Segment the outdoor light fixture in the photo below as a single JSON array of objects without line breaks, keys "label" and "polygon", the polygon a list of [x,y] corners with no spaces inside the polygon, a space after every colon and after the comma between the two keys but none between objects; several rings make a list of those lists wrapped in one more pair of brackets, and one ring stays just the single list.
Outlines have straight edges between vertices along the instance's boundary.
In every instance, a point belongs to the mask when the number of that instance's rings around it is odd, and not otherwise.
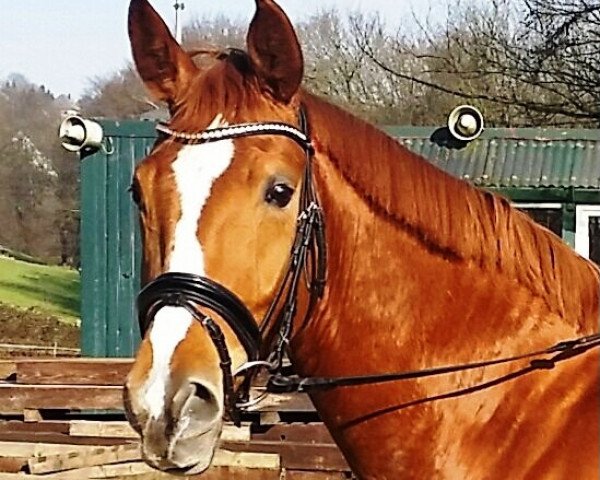
[{"label": "outdoor light fixture", "polygon": [[71,152],[76,152],[91,153],[101,148],[104,135],[101,125],[93,121],[81,117],[77,115],[68,115],[60,124],[58,134],[62,147]]},{"label": "outdoor light fixture", "polygon": [[467,142],[474,140],[480,136],[484,127],[484,121],[481,112],[475,107],[468,105],[461,105],[452,110],[448,117],[447,125],[450,133],[456,139]]}]

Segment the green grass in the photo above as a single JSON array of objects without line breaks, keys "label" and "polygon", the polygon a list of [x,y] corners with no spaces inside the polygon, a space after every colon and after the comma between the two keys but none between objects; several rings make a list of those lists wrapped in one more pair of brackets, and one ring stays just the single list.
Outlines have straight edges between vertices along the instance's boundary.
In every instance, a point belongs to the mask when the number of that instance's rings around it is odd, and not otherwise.
[{"label": "green grass", "polygon": [[32,308],[38,312],[56,316],[69,323],[78,323],[79,317],[80,278],[78,271],[62,267],[41,265],[5,257],[0,257],[0,302],[19,308]]}]

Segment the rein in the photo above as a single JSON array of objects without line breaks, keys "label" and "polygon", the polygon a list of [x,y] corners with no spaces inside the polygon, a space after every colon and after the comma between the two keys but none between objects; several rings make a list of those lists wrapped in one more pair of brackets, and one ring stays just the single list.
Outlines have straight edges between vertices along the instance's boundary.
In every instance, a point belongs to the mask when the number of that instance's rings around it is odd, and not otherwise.
[{"label": "rein", "polygon": [[[208,278],[189,273],[169,272],[159,276],[144,287],[138,295],[138,318],[142,335],[147,331],[159,309],[165,306],[184,307],[207,331],[218,353],[222,372],[226,412],[232,421],[239,426],[241,411],[261,401],[264,395],[249,401],[250,382],[259,368],[266,368],[270,372],[266,393],[297,392],[309,392],[334,388],[422,378],[459,372],[530,359],[529,370],[552,369],[558,363],[600,346],[600,333],[561,342],[548,348],[520,355],[478,362],[391,373],[338,377],[304,377],[282,374],[283,358],[290,341],[297,310],[298,291],[304,277],[309,300],[304,322],[308,321],[318,301],[322,297],[326,279],[326,247],[323,215],[313,183],[312,164],[314,154],[305,112],[302,106],[299,113],[300,129],[280,122],[258,123],[247,123],[211,129],[196,133],[177,132],[162,124],[156,125],[158,131],[182,143],[194,144],[261,135],[275,135],[284,136],[296,142],[305,151],[305,163],[300,192],[298,221],[286,274],[260,326],[242,301],[226,287]],[[207,308],[217,313],[233,331],[246,351],[248,361],[233,372],[231,359],[222,330],[214,320],[198,311],[198,306]],[[272,341],[265,345],[264,339],[268,332],[275,332]],[[241,387],[235,390],[236,377],[242,377]],[[537,358],[552,354],[552,358]]]},{"label": "rein", "polygon": [[[339,377],[309,377],[272,375],[269,380],[269,391],[278,393],[301,392],[309,392],[319,390],[327,390],[332,388],[363,385],[429,377],[465,371],[514,362],[532,358],[529,366],[529,370],[548,370],[554,368],[557,363],[566,360],[600,346],[600,333],[560,342],[545,349],[520,355],[478,362],[400,372],[366,375]],[[550,358],[533,358],[552,354],[556,354]]]}]

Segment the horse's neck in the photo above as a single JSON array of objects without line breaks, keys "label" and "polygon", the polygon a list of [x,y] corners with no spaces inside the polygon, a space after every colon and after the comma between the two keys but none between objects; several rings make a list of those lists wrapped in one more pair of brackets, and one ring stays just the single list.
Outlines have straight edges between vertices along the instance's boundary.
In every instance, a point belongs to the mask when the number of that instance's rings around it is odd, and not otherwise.
[{"label": "horse's neck", "polygon": [[[568,322],[550,310],[543,298],[533,296],[530,289],[506,275],[470,264],[453,251],[430,241],[411,223],[410,212],[401,218],[390,218],[381,205],[371,201],[348,177],[357,173],[344,171],[337,162],[338,155],[349,154],[352,148],[341,147],[343,141],[358,145],[370,139],[354,137],[349,130],[344,138],[333,141],[320,133],[335,121],[333,109],[312,117],[313,131],[317,140],[316,168],[318,188],[326,217],[328,252],[328,290],[317,316],[298,338],[297,350],[302,358],[303,369],[308,373],[333,374],[349,373],[348,366],[338,360],[351,348],[364,360],[357,365],[362,370],[380,369],[391,362],[399,368],[414,368],[514,354],[537,345],[541,346],[582,333],[580,323]],[[384,165],[380,181],[384,189],[394,189],[387,184],[395,176],[392,165]],[[398,169],[405,158],[387,159],[365,157],[361,161],[368,162],[395,160]],[[592,318],[582,330],[593,330]],[[369,135],[368,127],[362,134]],[[438,218],[439,223],[448,218]],[[589,308],[597,311],[597,305]]]},{"label": "horse's neck", "polygon": [[[492,209],[509,206],[490,197],[492,213],[459,194],[467,189],[435,171],[426,179],[422,171],[409,178],[417,160],[377,134],[373,143],[372,129],[355,125],[346,117],[337,119],[335,108],[313,109],[308,104],[316,147],[314,178],[325,215],[328,252],[328,274],[326,292],[309,321],[297,329],[292,344],[292,359],[300,375],[336,376],[384,373],[471,362],[528,352],[596,330],[598,318],[598,273],[556,241],[520,228],[511,230],[512,237],[502,237],[489,221],[485,225],[488,243],[475,243],[482,216],[498,213],[499,222],[525,221]],[[564,362],[552,372],[540,372],[475,393],[437,402],[431,398],[495,380],[523,367],[524,362],[405,382],[393,382],[354,388],[336,388],[312,395],[319,412],[357,474],[368,478],[490,478],[507,476],[501,460],[529,448],[531,431],[540,432],[548,445],[563,445],[554,439],[568,437],[543,415],[539,424],[514,420],[559,405],[561,426],[579,413],[579,400],[597,381],[597,356],[585,364]],[[597,426],[597,389],[590,392],[584,423]],[[442,204],[423,206],[414,202],[414,189],[421,189]],[[460,224],[454,223],[456,210],[474,207],[471,229],[464,215]],[[361,163],[381,166],[379,176],[360,171]],[[562,389],[552,390],[555,379],[569,379]],[[565,416],[565,398],[578,407]],[[520,245],[508,255],[493,257],[511,249],[511,241]],[[582,435],[592,447],[595,456],[597,440]],[[581,384],[573,388],[571,378],[581,379]],[[549,268],[549,275],[539,275],[541,267]],[[524,268],[515,268],[516,261],[527,262]],[[497,455],[502,443],[505,457]],[[339,120],[342,128],[331,128]],[[562,300],[569,285],[568,299]],[[469,246],[460,245],[463,237]]]}]

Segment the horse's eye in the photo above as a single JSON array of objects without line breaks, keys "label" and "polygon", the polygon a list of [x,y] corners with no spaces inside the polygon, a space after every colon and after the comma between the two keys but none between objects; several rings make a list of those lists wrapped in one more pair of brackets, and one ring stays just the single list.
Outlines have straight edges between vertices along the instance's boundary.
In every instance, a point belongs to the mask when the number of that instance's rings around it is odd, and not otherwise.
[{"label": "horse's eye", "polygon": [[281,182],[272,184],[268,187],[265,193],[265,201],[270,204],[279,208],[283,208],[287,206],[291,200],[294,193],[294,189],[286,184]]},{"label": "horse's eye", "polygon": [[129,191],[133,202],[139,207],[141,203],[141,195],[139,185],[135,182],[133,182],[128,189]]}]

